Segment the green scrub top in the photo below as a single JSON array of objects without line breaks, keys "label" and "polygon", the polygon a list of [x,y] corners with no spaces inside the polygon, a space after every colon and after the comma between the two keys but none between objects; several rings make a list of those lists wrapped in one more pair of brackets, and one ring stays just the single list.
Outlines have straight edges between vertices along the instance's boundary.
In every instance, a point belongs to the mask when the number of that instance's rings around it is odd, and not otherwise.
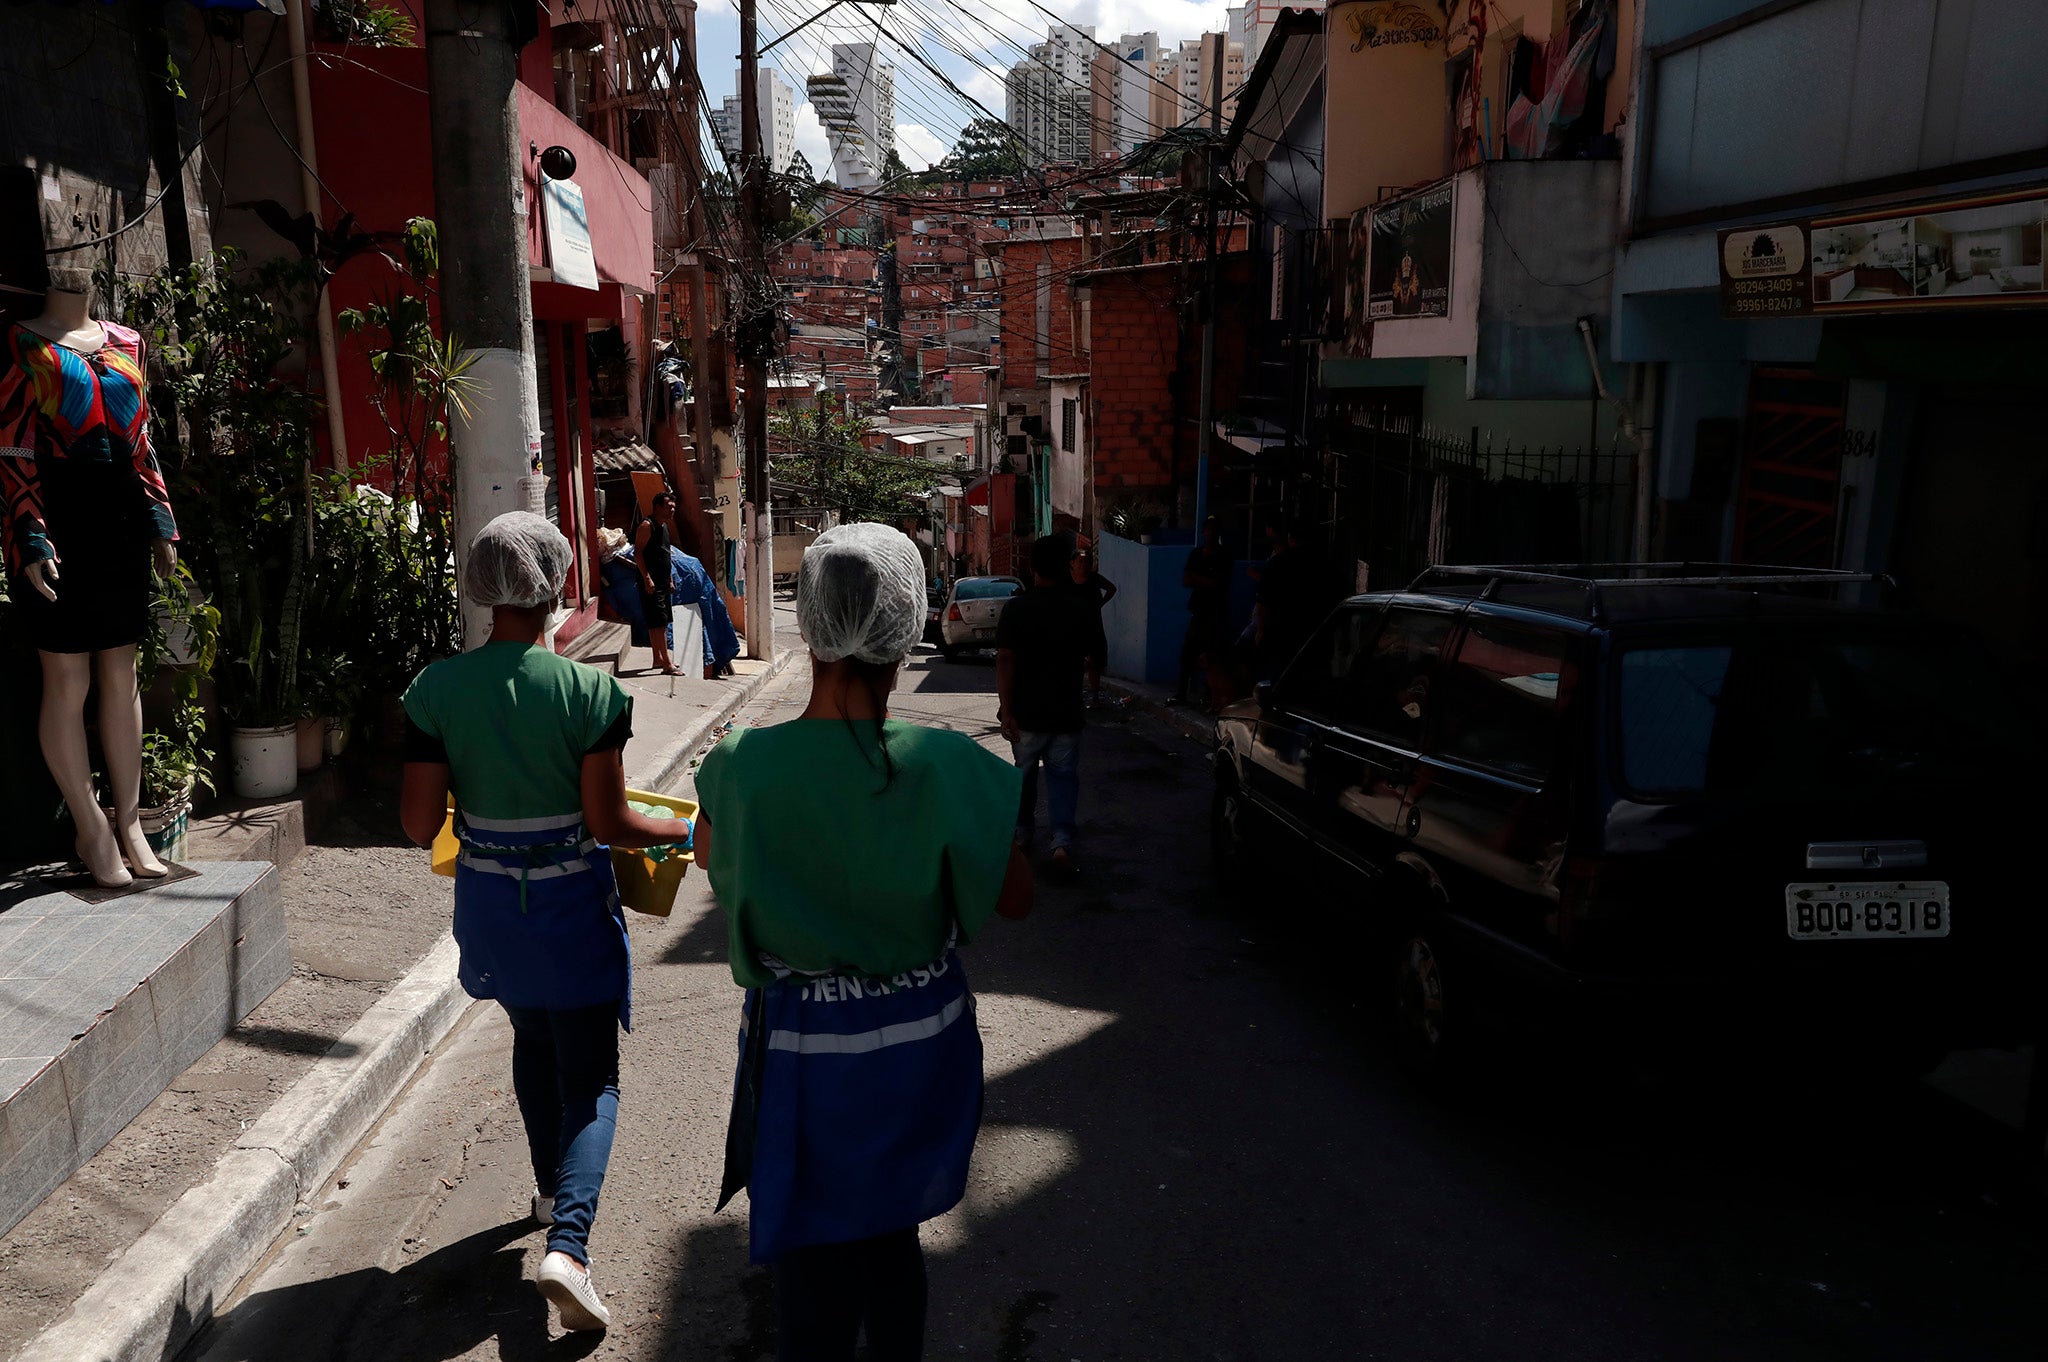
[{"label": "green scrub top", "polygon": [[760,961],[764,952],[800,972],[892,977],[938,959],[956,919],[961,940],[970,939],[993,914],[1007,871],[1021,790],[1021,772],[962,733],[887,721],[887,771],[872,723],[801,718],[768,728],[734,730],[703,759],[696,778],[697,794],[712,833],[707,875],[727,916],[731,970],[742,987],[766,987],[776,976]]},{"label": "green scrub top", "polygon": [[425,667],[402,697],[407,715],[420,730],[445,746],[455,800],[465,812],[487,819],[559,818],[570,822],[582,816],[581,773],[583,759],[630,708],[630,699],[615,678],[592,667],[562,657],[537,644],[494,642]]}]

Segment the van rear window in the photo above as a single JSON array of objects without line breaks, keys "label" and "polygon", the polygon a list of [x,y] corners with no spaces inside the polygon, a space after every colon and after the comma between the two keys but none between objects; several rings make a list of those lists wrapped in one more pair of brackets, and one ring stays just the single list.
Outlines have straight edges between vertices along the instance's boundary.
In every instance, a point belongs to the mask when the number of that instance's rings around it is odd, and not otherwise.
[{"label": "van rear window", "polygon": [[1628,648],[1620,658],[1621,765],[1624,782],[1634,792],[1653,796],[1748,791],[1786,794],[1888,783],[1917,784],[1994,755],[2014,738],[2021,717],[1978,650],[1915,636],[1790,635],[1764,632],[1736,640]]}]

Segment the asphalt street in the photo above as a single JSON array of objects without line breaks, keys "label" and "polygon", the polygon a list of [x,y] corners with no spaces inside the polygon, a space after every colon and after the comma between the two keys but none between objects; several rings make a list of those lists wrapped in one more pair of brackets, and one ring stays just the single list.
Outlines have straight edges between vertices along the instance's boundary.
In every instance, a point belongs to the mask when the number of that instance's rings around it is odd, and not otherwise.
[{"label": "asphalt street", "polygon": [[[1420,1093],[1394,1069],[1378,1033],[1388,973],[1346,944],[1344,907],[1279,881],[1245,901],[1225,901],[1207,874],[1208,769],[1198,746],[1138,719],[1103,722],[1085,740],[1081,879],[1042,887],[1030,920],[995,923],[964,956],[988,1053],[987,1107],[967,1202],[924,1230],[932,1270],[928,1356],[1019,1362],[1490,1359],[2040,1358],[2048,1355],[2045,1223],[1986,1124],[1920,1085],[1842,1089],[1676,1072],[1651,1085],[1617,1077],[1551,1043],[1539,1018],[1478,1094],[1450,1103]],[[747,1265],[744,1202],[713,1215],[741,996],[726,971],[721,911],[693,873],[672,919],[635,919],[636,995],[616,1148],[592,1240],[593,1269],[615,1318],[607,1336],[560,1336],[531,1284],[543,1237],[526,1217],[531,1181],[510,1088],[509,1031],[496,1008],[477,1006],[271,1258],[187,1355],[208,1362],[406,1362],[587,1357],[750,1362],[773,1355],[768,1275]],[[966,731],[995,748],[992,666],[919,654],[903,675],[893,714]],[[799,663],[740,720],[759,725],[794,717],[809,685]]]}]

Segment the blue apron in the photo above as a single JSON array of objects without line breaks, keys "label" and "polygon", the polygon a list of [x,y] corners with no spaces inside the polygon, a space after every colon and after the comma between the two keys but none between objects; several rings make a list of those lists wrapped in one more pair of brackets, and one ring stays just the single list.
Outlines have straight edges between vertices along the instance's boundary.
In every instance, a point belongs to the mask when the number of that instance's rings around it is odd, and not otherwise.
[{"label": "blue apron", "polygon": [[971,992],[951,945],[932,965],[885,979],[841,975],[805,976],[767,960],[778,980],[765,988],[748,990],[721,1208],[742,1185],[750,1192],[750,1260],[765,1264],[798,1247],[854,1241],[919,1224],[954,1207],[963,1197],[981,1112],[983,1055]]},{"label": "blue apron", "polygon": [[630,948],[609,851],[586,834],[580,813],[523,819],[488,819],[458,812],[455,827],[462,846],[455,878],[453,934],[460,948],[459,978],[468,995],[520,1008],[565,1010],[618,1002],[621,1025],[630,1030]]}]

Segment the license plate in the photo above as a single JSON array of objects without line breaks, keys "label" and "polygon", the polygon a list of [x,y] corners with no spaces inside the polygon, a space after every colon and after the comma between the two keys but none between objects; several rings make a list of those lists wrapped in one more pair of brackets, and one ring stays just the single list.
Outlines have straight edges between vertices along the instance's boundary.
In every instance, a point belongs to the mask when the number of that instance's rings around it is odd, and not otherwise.
[{"label": "license plate", "polygon": [[1947,937],[1950,931],[1949,887],[1942,882],[1887,883],[1790,883],[1786,890],[1786,924],[1789,937],[1796,940],[1818,940]]}]

